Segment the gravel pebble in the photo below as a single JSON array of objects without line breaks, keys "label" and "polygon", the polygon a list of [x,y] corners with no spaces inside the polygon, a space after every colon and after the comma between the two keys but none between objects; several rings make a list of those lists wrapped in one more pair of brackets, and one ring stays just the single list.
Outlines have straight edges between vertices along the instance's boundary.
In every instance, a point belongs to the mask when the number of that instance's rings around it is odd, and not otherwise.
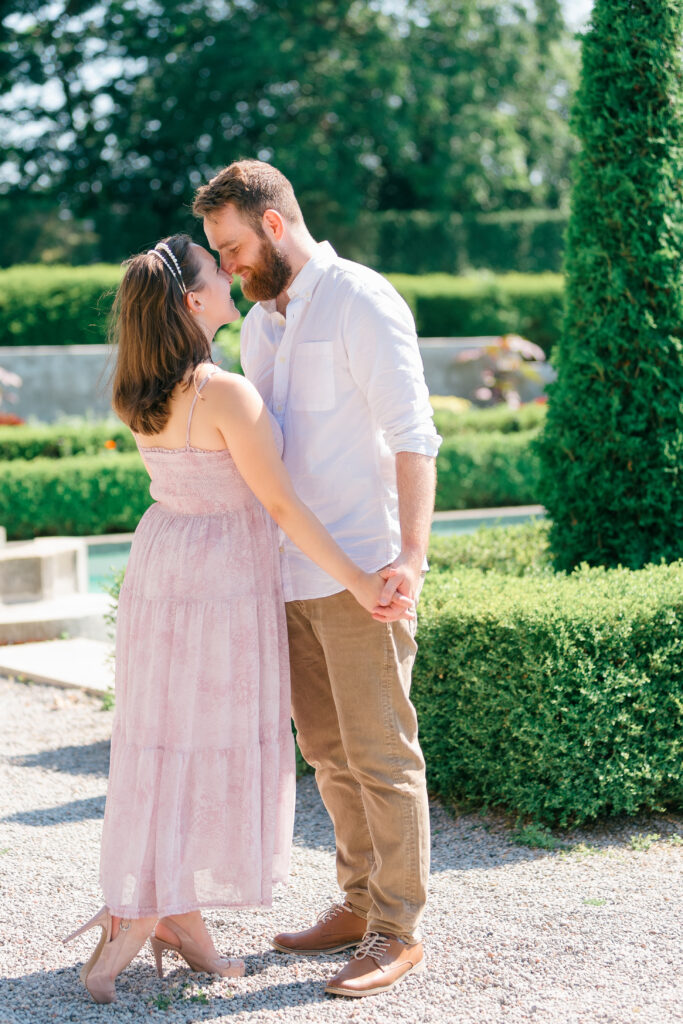
[{"label": "gravel pebble", "polygon": [[167,960],[167,978],[158,980],[147,948],[117,980],[118,1003],[107,1006],[94,1005],[78,980],[78,968],[94,946],[94,932],[64,948],[59,939],[99,908],[98,851],[105,792],[112,712],[102,710],[100,700],[80,693],[0,679],[0,1024],[46,1024],[50,1022],[154,1021],[182,1024],[203,1021],[381,1024],[447,1022],[451,1024],[663,1024],[683,1020],[681,863],[683,859],[683,818],[672,815],[612,822],[562,834],[564,849],[551,852],[517,845],[503,816],[466,814],[455,817],[435,801],[432,805],[433,857],[429,904],[424,923],[427,972],[374,999],[352,1000],[324,996],[324,981],[344,963],[344,953],[303,960],[269,950],[269,937],[277,931],[307,926],[338,894],[335,880],[333,831],[310,776],[299,783],[291,884],[276,891],[273,908],[207,914],[219,950],[246,958],[248,976],[238,980],[219,980],[190,972],[182,961]]}]

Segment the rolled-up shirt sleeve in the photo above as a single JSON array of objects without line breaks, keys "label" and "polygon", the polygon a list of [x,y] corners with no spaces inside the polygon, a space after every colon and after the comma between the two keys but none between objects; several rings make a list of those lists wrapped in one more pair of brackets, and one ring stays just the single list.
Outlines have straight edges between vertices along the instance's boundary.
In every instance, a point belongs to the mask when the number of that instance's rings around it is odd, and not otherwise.
[{"label": "rolled-up shirt sleeve", "polygon": [[436,457],[442,439],[436,431],[412,314],[404,300],[387,285],[387,291],[356,291],[348,300],[343,321],[344,341],[352,377],[366,399],[392,453],[411,452]]}]

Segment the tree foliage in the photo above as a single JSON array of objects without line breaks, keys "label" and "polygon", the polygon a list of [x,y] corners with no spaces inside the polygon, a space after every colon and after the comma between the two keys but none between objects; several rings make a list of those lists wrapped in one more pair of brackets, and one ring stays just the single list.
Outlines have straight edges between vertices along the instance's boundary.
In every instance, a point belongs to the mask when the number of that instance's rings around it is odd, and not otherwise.
[{"label": "tree foliage", "polygon": [[554,359],[559,378],[553,388],[541,454],[545,470],[542,497],[553,519],[551,543],[558,568],[570,568],[579,563],[637,566],[683,556],[683,181],[680,171],[683,158],[683,79],[680,59],[683,6],[679,0],[596,0],[590,32],[584,37],[582,76],[572,120],[582,148],[576,162],[567,248],[566,316],[563,336]]},{"label": "tree foliage", "polygon": [[37,236],[31,256],[65,257],[89,230],[92,257],[115,259],[182,224],[177,212],[190,202],[195,187],[226,162],[247,155],[271,159],[292,178],[313,230],[322,233],[322,225],[353,225],[360,210],[418,209],[462,212],[559,206],[566,191],[570,148],[565,112],[572,83],[571,51],[555,0],[538,0],[535,10],[508,0],[422,0],[402,5],[316,0],[148,0],[144,2],[84,0],[4,0],[2,17],[0,126],[2,130],[0,220]]}]

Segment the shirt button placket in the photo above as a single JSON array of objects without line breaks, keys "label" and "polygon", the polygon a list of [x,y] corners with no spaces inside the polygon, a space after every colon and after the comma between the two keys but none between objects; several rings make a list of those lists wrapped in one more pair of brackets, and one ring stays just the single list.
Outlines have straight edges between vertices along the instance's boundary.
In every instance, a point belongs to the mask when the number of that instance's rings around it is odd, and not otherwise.
[{"label": "shirt button placket", "polygon": [[289,320],[285,320],[285,328],[279,346],[274,368],[273,387],[274,409],[281,426],[282,424],[284,407],[288,384],[289,350],[289,338],[288,334]]}]

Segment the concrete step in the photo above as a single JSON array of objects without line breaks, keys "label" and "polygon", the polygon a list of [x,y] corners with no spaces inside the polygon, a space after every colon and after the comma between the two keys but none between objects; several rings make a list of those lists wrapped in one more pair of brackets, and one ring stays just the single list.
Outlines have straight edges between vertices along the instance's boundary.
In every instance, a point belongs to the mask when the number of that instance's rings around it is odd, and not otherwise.
[{"label": "concrete step", "polygon": [[0,675],[8,677],[21,677],[25,680],[70,688],[78,688],[93,694],[102,694],[113,688],[114,674],[111,643],[84,638],[12,645],[0,647]]},{"label": "concrete step", "polygon": [[0,604],[0,645],[55,640],[64,637],[87,637],[94,640],[107,641],[108,633],[104,617],[111,607],[111,598],[106,593],[97,594],[79,593],[46,600],[29,601],[13,604]]},{"label": "concrete step", "polygon": [[25,541],[6,542],[0,546],[0,602],[8,603],[34,601],[87,592],[88,586],[87,561],[87,545],[82,539],[65,537],[46,537]]}]

